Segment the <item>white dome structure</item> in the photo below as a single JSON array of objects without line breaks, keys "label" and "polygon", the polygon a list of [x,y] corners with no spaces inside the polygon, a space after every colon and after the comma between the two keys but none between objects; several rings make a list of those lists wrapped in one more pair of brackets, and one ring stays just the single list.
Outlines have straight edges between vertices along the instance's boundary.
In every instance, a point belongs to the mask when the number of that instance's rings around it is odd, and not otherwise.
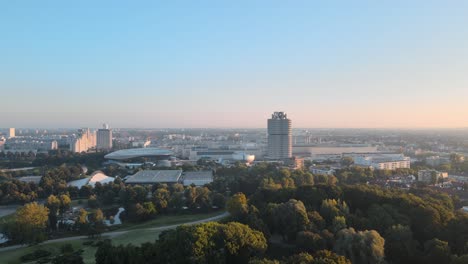
[{"label": "white dome structure", "polygon": [[83,179],[72,181],[68,183],[68,186],[73,186],[79,188],[80,188],[85,185],[89,185],[95,188],[95,184],[98,182],[102,184],[104,184],[114,182],[115,178],[114,177],[110,177],[106,175],[101,171],[96,171],[89,177]]},{"label": "white dome structure", "polygon": [[173,155],[173,152],[169,150],[156,148],[136,148],[134,149],[129,149],[119,150],[108,154],[104,156],[104,158],[112,160],[124,160],[143,157],[153,157],[168,158]]}]

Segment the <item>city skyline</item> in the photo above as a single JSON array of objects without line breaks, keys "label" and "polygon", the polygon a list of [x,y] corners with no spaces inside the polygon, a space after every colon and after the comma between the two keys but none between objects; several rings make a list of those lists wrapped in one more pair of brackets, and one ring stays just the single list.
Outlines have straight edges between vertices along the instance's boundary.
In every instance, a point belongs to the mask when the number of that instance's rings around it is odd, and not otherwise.
[{"label": "city skyline", "polygon": [[161,3],[146,1],[137,6],[119,1],[64,3],[57,1],[19,3],[11,1],[2,5],[0,55],[0,85],[3,99],[0,105],[3,126],[45,128],[96,127],[104,121],[120,128],[266,128],[265,120],[273,111],[286,111],[293,120],[296,128],[468,128],[468,88],[468,78],[464,72],[468,65],[468,16],[468,3],[449,3],[433,1],[407,1],[346,3],[330,1],[319,3],[300,1],[293,5],[275,1],[242,1],[234,3]]}]

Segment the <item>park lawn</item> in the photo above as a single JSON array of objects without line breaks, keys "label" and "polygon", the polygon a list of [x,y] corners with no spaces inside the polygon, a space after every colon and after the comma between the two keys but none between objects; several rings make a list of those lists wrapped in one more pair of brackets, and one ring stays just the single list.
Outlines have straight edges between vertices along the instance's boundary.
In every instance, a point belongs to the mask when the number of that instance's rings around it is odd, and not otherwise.
[{"label": "park lawn", "polygon": [[[159,216],[155,219],[143,223],[130,226],[116,230],[119,231],[129,231],[126,233],[110,237],[114,245],[125,245],[130,243],[137,246],[147,242],[154,242],[158,238],[161,231],[159,230],[148,230],[148,228],[155,228],[169,225],[173,225],[201,220],[219,215],[223,213],[223,211],[211,212],[213,213],[186,215],[165,215]],[[54,256],[59,254],[61,246],[68,243],[73,245],[74,250],[83,249],[83,259],[86,264],[90,264],[95,263],[95,257],[94,256],[97,249],[96,247],[83,245],[83,242],[90,240],[88,239],[79,239],[63,242],[58,242],[54,243],[37,245],[3,252],[0,253],[0,263],[11,264],[21,263],[20,257],[39,249],[47,250],[52,252]],[[103,234],[102,239],[110,238],[109,237]]]},{"label": "park lawn", "polygon": [[201,220],[223,214],[225,212],[221,210],[215,212],[207,213],[191,214],[169,215],[162,215],[158,216],[154,219],[137,224],[128,224],[130,223],[124,224],[121,228],[117,229],[120,231],[137,229],[150,228],[158,227],[162,226],[179,224],[183,223],[196,221]]},{"label": "park lawn", "polygon": [[112,240],[112,244],[117,245],[123,245],[132,244],[138,246],[142,244],[147,242],[151,242],[154,243],[158,238],[161,232],[162,231],[154,230],[133,230],[129,232],[121,235],[116,236],[111,239]]},{"label": "park lawn", "polygon": [[2,223],[6,223],[14,220],[15,213],[14,212],[8,215],[6,215],[2,217],[0,217],[0,224]]},{"label": "park lawn", "polygon": [[10,264],[14,264],[21,263],[20,258],[22,256],[33,252],[36,250],[41,249],[49,251],[56,255],[60,254],[60,248],[65,244],[71,244],[75,250],[83,249],[84,251],[82,256],[86,263],[94,263],[94,255],[97,249],[96,247],[88,246],[84,246],[82,243],[86,241],[86,239],[79,239],[81,240],[76,240],[64,242],[60,242],[47,244],[36,245],[19,249],[2,252],[0,254],[1,263]]}]

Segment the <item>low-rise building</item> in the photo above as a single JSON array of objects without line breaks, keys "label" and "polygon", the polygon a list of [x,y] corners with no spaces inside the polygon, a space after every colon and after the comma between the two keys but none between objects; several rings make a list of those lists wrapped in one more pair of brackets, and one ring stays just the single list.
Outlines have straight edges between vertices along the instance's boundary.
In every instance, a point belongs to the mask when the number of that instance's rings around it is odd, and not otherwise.
[{"label": "low-rise building", "polygon": [[188,172],[184,172],[182,175],[181,180],[183,185],[186,186],[194,184],[196,186],[202,186],[210,183],[213,182],[213,172],[211,171],[190,171]]},{"label": "low-rise building", "polygon": [[439,165],[450,163],[450,161],[449,157],[432,156],[425,158],[425,163],[430,166],[434,167],[441,166]]},{"label": "low-rise building", "polygon": [[446,172],[441,172],[434,170],[420,170],[418,173],[418,181],[420,181],[428,183],[435,183],[443,179],[448,178],[448,173]]},{"label": "low-rise building", "polygon": [[388,153],[374,153],[370,154],[355,154],[343,155],[346,156],[351,156],[354,160],[354,164],[358,166],[367,167],[371,167],[375,169],[382,170],[393,170],[403,168],[410,168],[411,161],[410,157],[406,157],[402,154]]},{"label": "low-rise building", "polygon": [[167,183],[179,183],[180,178],[182,174],[182,170],[142,170],[133,175],[127,176],[125,179],[125,183],[130,184],[146,184]]},{"label": "low-rise building", "polygon": [[336,171],[335,169],[330,167],[316,166],[312,166],[308,168],[310,169],[309,170],[312,174],[319,175],[325,175],[329,176],[334,175]]}]

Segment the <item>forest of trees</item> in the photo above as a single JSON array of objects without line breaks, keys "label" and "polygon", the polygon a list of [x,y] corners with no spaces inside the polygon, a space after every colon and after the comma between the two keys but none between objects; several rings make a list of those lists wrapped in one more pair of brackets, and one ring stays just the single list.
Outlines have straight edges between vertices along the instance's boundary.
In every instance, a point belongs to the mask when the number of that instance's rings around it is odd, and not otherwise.
[{"label": "forest of trees", "polygon": [[[224,190],[233,191],[234,195],[225,203],[230,216],[223,225],[233,225],[244,224],[243,228],[230,228],[241,234],[256,237],[262,236],[265,238],[254,240],[255,244],[234,245],[237,249],[248,248],[232,254],[227,248],[232,243],[212,229],[224,230],[224,226],[215,224],[186,227],[166,232],[156,243],[148,243],[140,247],[132,246],[114,246],[110,243],[102,244],[96,257],[97,263],[128,263],[106,259],[103,252],[119,252],[132,260],[135,251],[146,263],[422,263],[464,263],[468,257],[468,214],[455,209],[457,200],[445,194],[426,188],[415,188],[408,191],[394,190],[358,183],[370,177],[382,177],[366,170],[349,170],[342,172],[347,174],[347,179],[351,178],[358,184],[339,184],[337,178],[316,176],[304,171],[283,169],[270,164],[264,164],[257,167],[247,168],[242,167],[222,168],[217,170],[217,179],[209,188],[220,191]],[[181,254],[177,254],[180,248],[194,248],[195,245],[206,245],[199,249]]]},{"label": "forest of trees", "polygon": [[[125,222],[140,222],[156,217],[161,214],[203,212],[225,207],[231,216],[220,223],[209,223],[191,226],[182,226],[174,230],[164,232],[156,242],[140,245],[114,246],[109,240],[99,244],[96,256],[96,263],[330,263],[465,263],[468,258],[468,215],[461,211],[458,198],[426,188],[415,188],[408,190],[387,189],[366,184],[371,178],[386,177],[385,172],[377,172],[366,169],[348,168],[337,172],[336,177],[315,175],[303,170],[292,170],[266,163],[251,167],[240,165],[227,168],[216,168],[214,182],[203,187],[160,184],[149,186],[127,185],[117,178],[113,183],[77,188],[66,187],[65,182],[79,174],[78,168],[63,166],[50,170],[44,180],[33,190],[46,200],[44,206],[34,203],[27,203],[28,210],[34,210],[39,217],[29,223],[23,220],[31,216],[19,210],[16,215],[16,220],[5,233],[15,241],[34,243],[42,240],[59,229],[95,236],[105,230],[102,207],[123,206],[127,211],[121,216]],[[71,199],[78,197],[86,198],[89,210],[81,209],[74,226],[61,226],[56,223],[61,215],[68,207]],[[3,199],[11,196],[12,189],[23,195],[14,182],[0,184]],[[26,193],[31,186],[24,185]],[[74,259],[78,254],[68,254]],[[17,236],[18,232],[29,235]],[[399,171],[403,174],[411,171]]]}]

